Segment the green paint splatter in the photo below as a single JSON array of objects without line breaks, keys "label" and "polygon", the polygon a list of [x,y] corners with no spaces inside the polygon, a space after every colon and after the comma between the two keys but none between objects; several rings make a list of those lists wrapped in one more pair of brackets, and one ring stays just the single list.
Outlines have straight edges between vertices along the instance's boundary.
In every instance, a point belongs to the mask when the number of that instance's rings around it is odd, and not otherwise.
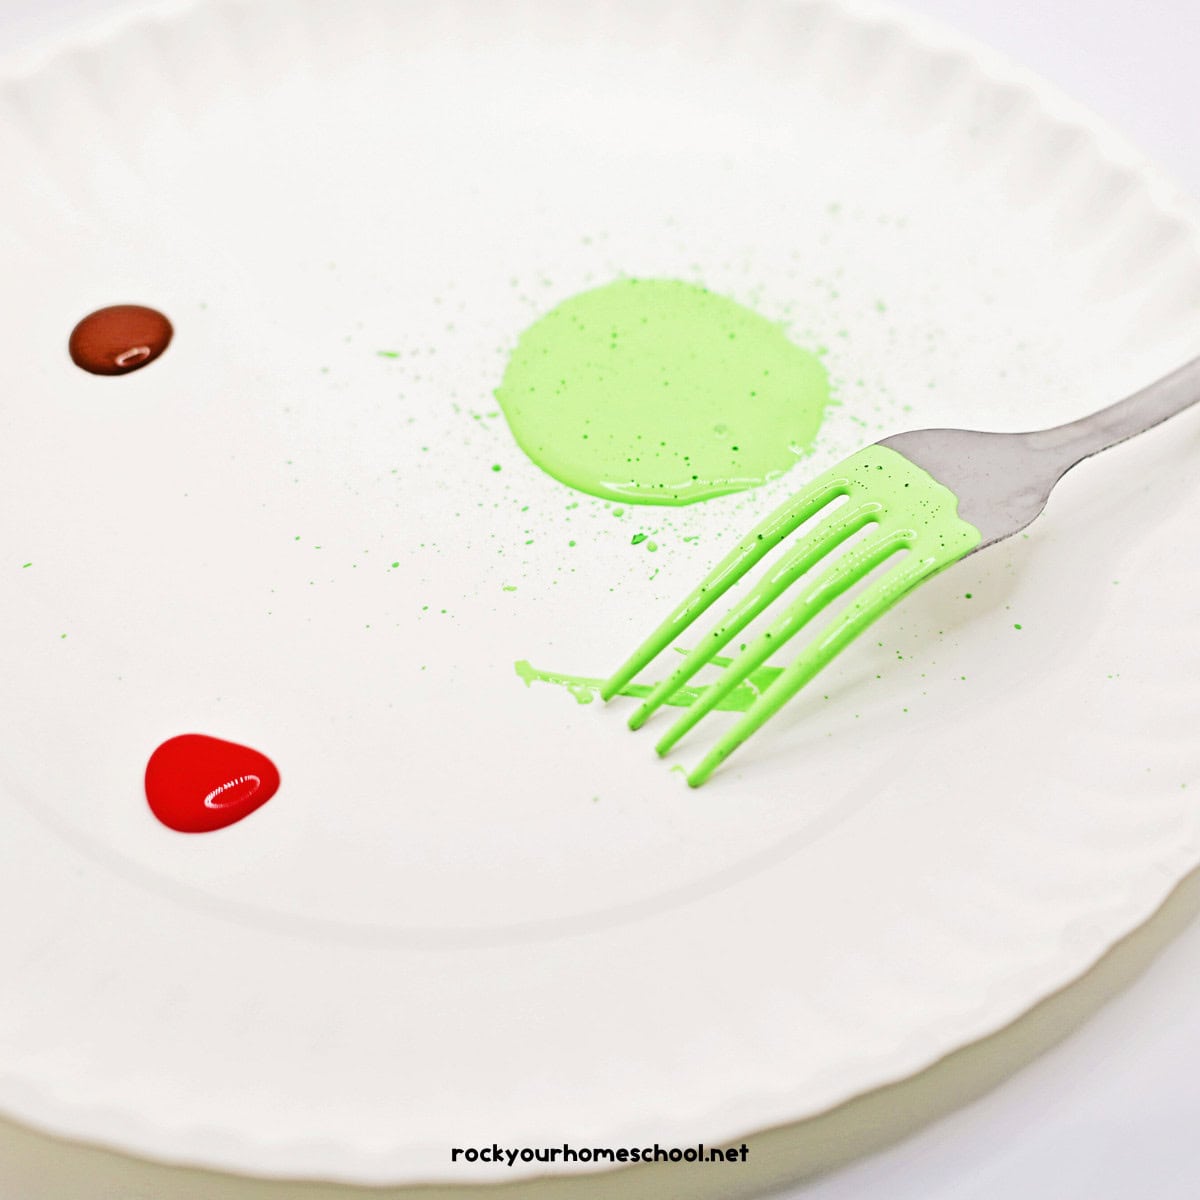
[{"label": "green paint splatter", "polygon": [[631,545],[638,545],[645,541],[648,536],[644,533],[639,532],[639,533],[633,535],[631,539]]},{"label": "green paint splatter", "polygon": [[[548,683],[566,687],[579,704],[591,703],[598,694],[604,679],[535,669],[526,659],[514,663],[515,672],[529,687],[535,682]],[[783,669],[764,665],[754,672],[743,682],[725,696],[715,707],[725,711],[745,712]],[[674,707],[687,707],[695,703],[710,688],[703,685],[683,687],[666,702]],[[642,699],[649,695],[655,685],[630,684],[620,690],[621,695]],[[732,659],[716,656],[712,661],[718,667],[727,667]],[[679,648],[679,653],[686,654],[685,650]]]},{"label": "green paint splatter", "polygon": [[557,479],[593,495],[630,502],[681,505],[752,487],[787,471],[813,442],[829,400],[828,378],[819,358],[791,343],[780,326],[737,303],[693,284],[670,280],[623,279],[570,298],[524,331],[495,394],[517,441],[533,461]]},{"label": "green paint splatter", "polygon": [[401,356],[399,352],[380,350],[376,352],[378,356],[390,359],[397,359]]}]

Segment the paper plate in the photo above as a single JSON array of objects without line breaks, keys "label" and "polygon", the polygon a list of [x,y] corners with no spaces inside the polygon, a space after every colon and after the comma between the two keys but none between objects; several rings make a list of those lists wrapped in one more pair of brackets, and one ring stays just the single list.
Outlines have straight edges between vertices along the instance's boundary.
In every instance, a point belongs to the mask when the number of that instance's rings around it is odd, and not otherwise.
[{"label": "paper plate", "polygon": [[[694,791],[623,724],[630,706],[520,676],[516,668],[602,677],[762,511],[858,445],[904,428],[948,424],[1008,429],[1057,423],[1115,399],[1194,353],[1200,266],[1195,220],[1170,188],[1085,115],[1015,70],[895,11],[844,3],[287,3],[144,12],[46,59],[12,66],[0,87],[3,372],[0,474],[5,624],[0,863],[0,1109],[34,1126],[176,1162],[359,1182],[480,1181],[590,1165],[453,1163],[452,1147],[709,1145],[818,1111],[919,1068],[1008,1022],[1091,964],[1200,860],[1200,648],[1194,635],[1200,426],[1189,416],[1077,470],[1026,536],[967,560],[888,616],[704,788]],[[521,331],[563,299],[622,276],[691,280],[753,308],[824,359],[836,396],[812,454],[766,486],[683,508],[619,505],[569,489],[519,450],[492,396]],[[239,825],[201,837],[164,829],[146,808],[142,773],[155,746],[178,733],[203,733],[262,750],[281,770],[279,794]],[[168,313],[176,336],[161,359],[121,379],[84,374],[66,356],[67,333],[85,312],[125,301]],[[672,761],[695,761],[704,731]]]}]

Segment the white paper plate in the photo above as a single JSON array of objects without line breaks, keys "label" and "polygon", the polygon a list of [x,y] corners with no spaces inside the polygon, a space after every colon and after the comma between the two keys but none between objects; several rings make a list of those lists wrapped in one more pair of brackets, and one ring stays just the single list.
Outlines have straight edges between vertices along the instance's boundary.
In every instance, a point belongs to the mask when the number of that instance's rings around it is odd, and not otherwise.
[{"label": "white paper plate", "polygon": [[[538,1169],[452,1165],[451,1146],[709,1144],[826,1109],[998,1028],[1074,977],[1149,913],[1200,856],[1200,653],[1195,596],[1200,428],[1187,417],[1071,475],[1028,537],[968,560],[889,617],[702,791],[690,792],[610,708],[517,679],[513,663],[602,676],[761,510],[857,445],[902,428],[944,423],[1011,429],[1058,422],[1113,399],[1195,352],[1200,269],[1196,225],[1173,191],[1087,116],[991,57],[893,11],[846,4],[304,3],[202,4],[117,25],[90,43],[12,71],[0,87],[2,381],[0,463],[5,629],[0,861],[0,1108],[30,1124],[156,1157],[248,1172],[369,1182],[509,1178]],[[801,345],[823,345],[839,398],[811,461],[759,491],[678,510],[607,506],[545,477],[515,446],[490,397],[518,333],[560,299],[622,274],[694,279],[784,322]],[[284,786],[261,812],[219,835],[186,838],[155,824],[140,794],[145,758],[163,738],[190,730],[246,742],[274,758]],[[80,314],[120,300],[154,304],[173,318],[177,338],[160,362],[121,380],[87,377],[67,360],[64,339]]]}]

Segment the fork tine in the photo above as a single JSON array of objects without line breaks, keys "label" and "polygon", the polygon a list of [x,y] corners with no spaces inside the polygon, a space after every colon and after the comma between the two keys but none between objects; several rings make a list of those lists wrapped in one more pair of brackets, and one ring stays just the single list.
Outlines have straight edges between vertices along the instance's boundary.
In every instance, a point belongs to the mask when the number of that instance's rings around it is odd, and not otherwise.
[{"label": "fork tine", "polygon": [[629,728],[636,730],[659,708],[670,700],[701,668],[707,664],[784,590],[850,537],[876,519],[881,507],[877,501],[866,500],[836,509],[794,547],[745,597],[729,610],[717,625],[687,653],[674,672],[657,684],[629,719]]},{"label": "fork tine", "polygon": [[690,786],[697,787],[704,783],[716,768],[725,760],[865,629],[919,584],[949,564],[936,552],[917,557],[916,553],[907,561],[888,572],[857,598],[851,607],[831,622],[765,690],[737,723],[723,735],[687,778]]},{"label": "fork tine", "polygon": [[[876,534],[838,559],[792,602],[772,627],[761,634],[723,671],[721,679],[709,688],[667,731],[655,747],[659,755],[664,755],[735,687],[797,633],[826,606],[892,555],[910,544],[909,530],[899,530]],[[747,716],[761,707],[766,696],[774,695],[780,676],[748,711]],[[784,588],[778,585],[773,591],[776,598]]]},{"label": "fork tine", "polygon": [[704,580],[655,630],[600,688],[600,696],[606,701],[616,694],[689,625],[783,539],[838,497],[851,493],[851,480],[842,463],[787,499],[747,535],[710,573]]}]

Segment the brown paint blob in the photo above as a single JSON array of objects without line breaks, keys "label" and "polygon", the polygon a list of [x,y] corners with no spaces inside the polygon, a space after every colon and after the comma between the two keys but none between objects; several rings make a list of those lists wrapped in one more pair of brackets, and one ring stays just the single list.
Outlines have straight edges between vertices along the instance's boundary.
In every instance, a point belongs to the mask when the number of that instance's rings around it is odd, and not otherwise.
[{"label": "brown paint blob", "polygon": [[174,329],[168,319],[157,310],[139,305],[114,305],[97,310],[81,319],[71,333],[68,346],[70,355],[75,364],[89,373],[100,375],[121,375],[141,368],[160,356],[170,343]]}]

